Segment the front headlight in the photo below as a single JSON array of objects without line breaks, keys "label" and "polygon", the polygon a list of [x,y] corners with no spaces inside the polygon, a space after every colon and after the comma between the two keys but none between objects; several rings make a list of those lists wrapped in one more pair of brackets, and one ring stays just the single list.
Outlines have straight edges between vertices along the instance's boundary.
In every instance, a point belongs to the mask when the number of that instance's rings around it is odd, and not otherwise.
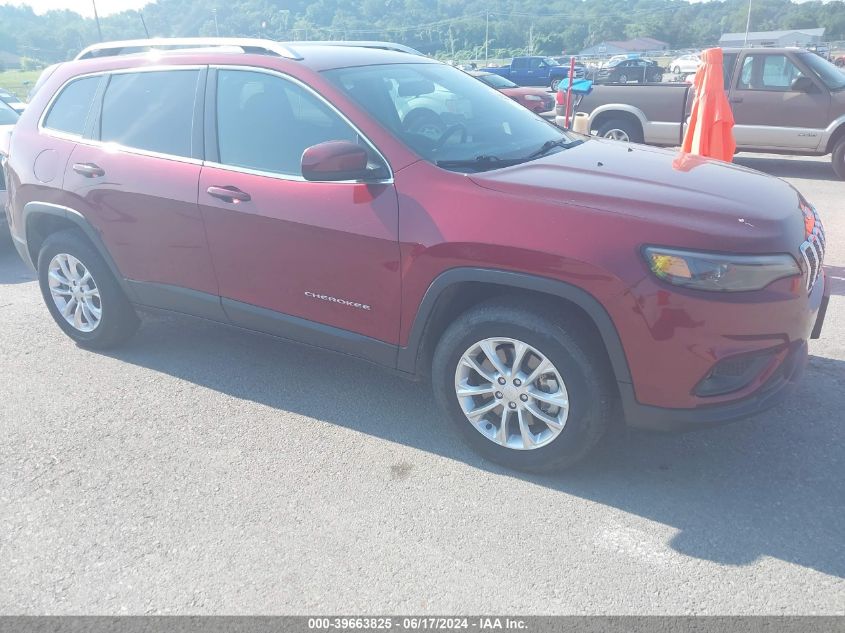
[{"label": "front headlight", "polygon": [[800,274],[800,269],[794,258],[787,254],[775,255],[739,255],[717,254],[652,247],[646,247],[644,252],[649,268],[658,278],[672,284],[705,291],[734,292],[760,290],[779,279]]}]

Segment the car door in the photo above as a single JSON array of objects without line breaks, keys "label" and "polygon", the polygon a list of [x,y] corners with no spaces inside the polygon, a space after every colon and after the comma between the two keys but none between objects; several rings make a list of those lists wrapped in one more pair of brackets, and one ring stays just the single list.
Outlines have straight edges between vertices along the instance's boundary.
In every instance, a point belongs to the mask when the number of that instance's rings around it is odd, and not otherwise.
[{"label": "car door", "polygon": [[225,311],[236,324],[392,363],[399,334],[400,283],[397,197],[391,179],[378,183],[304,181],[299,161],[305,149],[321,142],[345,140],[363,144],[375,162],[387,163],[351,124],[317,94],[294,79],[269,71],[221,67],[210,72],[206,110],[214,115],[207,125],[207,159],[200,176],[199,195]]},{"label": "car door", "polygon": [[[812,151],[817,149],[823,137],[823,128],[818,125],[827,122],[830,105],[830,95],[811,73],[798,65],[797,61],[781,52],[754,51],[746,54],[741,61],[729,98],[735,119],[734,134],[738,147],[782,149]],[[798,77],[803,77],[809,91],[798,89],[793,84]]]},{"label": "car door", "polygon": [[197,99],[204,88],[205,67],[175,67],[170,69],[121,71],[111,74],[96,106],[98,110],[93,128],[74,148],[66,168],[64,188],[76,197],[84,215],[97,229],[122,275],[128,279],[140,302],[166,308],[180,308],[185,289],[207,295],[212,312],[203,315],[219,317],[219,307],[214,310],[218,290],[201,216],[197,202],[197,189],[201,166],[202,138],[195,124]]},{"label": "car door", "polygon": [[528,85],[527,83],[533,73],[529,66],[529,59],[525,58],[513,58],[510,69],[511,67],[510,80],[519,85]]}]

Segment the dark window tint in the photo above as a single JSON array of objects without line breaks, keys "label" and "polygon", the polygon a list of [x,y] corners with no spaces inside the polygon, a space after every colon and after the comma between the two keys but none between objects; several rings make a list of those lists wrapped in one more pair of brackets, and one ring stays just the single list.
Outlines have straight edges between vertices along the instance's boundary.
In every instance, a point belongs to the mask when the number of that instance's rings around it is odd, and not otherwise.
[{"label": "dark window tint", "polygon": [[98,76],[79,79],[72,82],[65,87],[53,104],[44,124],[46,128],[76,135],[82,135],[87,117],[91,107],[96,89],[101,78]]},{"label": "dark window tint", "polygon": [[196,88],[199,72],[195,70],[168,71],[116,74],[111,77],[105,94],[101,119],[101,141],[113,142],[129,147],[166,154],[190,157],[192,153],[192,126]]},{"label": "dark window tint", "polygon": [[289,175],[301,176],[301,157],[305,149],[313,145],[332,140],[359,141],[354,130],[324,103],[299,85],[274,75],[248,71],[220,70],[218,74],[217,107],[219,155],[223,164]]}]

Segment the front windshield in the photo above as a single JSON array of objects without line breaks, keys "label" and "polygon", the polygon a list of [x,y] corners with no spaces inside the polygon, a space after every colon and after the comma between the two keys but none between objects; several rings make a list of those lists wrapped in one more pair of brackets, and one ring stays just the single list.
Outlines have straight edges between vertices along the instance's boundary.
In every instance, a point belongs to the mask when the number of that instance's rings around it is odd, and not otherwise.
[{"label": "front windshield", "polygon": [[0,125],[8,125],[15,124],[20,116],[14,110],[1,100],[0,101]]},{"label": "front windshield", "polygon": [[459,171],[482,171],[525,161],[551,151],[559,151],[573,140],[557,128],[506,96],[491,90],[476,79],[448,65],[431,63],[409,63],[345,68],[326,71],[325,75],[343,90],[375,119],[421,157],[442,167]]},{"label": "front windshield", "polygon": [[833,64],[812,53],[806,53],[801,55],[801,59],[818,75],[823,82],[830,90],[835,91],[845,89],[845,73]]},{"label": "front windshield", "polygon": [[498,89],[519,87],[515,83],[501,76],[493,74],[486,74],[478,76],[483,82],[492,87]]}]

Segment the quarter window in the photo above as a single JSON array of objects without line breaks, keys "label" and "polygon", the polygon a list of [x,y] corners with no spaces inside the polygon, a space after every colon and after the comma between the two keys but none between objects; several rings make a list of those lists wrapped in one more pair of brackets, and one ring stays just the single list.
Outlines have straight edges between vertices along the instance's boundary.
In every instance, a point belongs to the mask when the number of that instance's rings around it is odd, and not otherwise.
[{"label": "quarter window", "polygon": [[192,157],[193,116],[199,70],[174,70],[118,74],[111,77],[105,94],[101,119],[100,140],[138,149],[170,155]]},{"label": "quarter window", "polygon": [[293,176],[301,176],[301,156],[308,147],[324,142],[335,140],[360,142],[357,133],[323,102],[301,86],[278,76],[257,72],[237,70],[219,70],[218,74],[217,97],[217,116],[219,160],[221,164]]},{"label": "quarter window", "polygon": [[80,78],[68,84],[62,91],[54,102],[44,123],[45,128],[79,136],[83,134],[86,121],[93,102],[94,95],[101,78],[100,76]]}]

